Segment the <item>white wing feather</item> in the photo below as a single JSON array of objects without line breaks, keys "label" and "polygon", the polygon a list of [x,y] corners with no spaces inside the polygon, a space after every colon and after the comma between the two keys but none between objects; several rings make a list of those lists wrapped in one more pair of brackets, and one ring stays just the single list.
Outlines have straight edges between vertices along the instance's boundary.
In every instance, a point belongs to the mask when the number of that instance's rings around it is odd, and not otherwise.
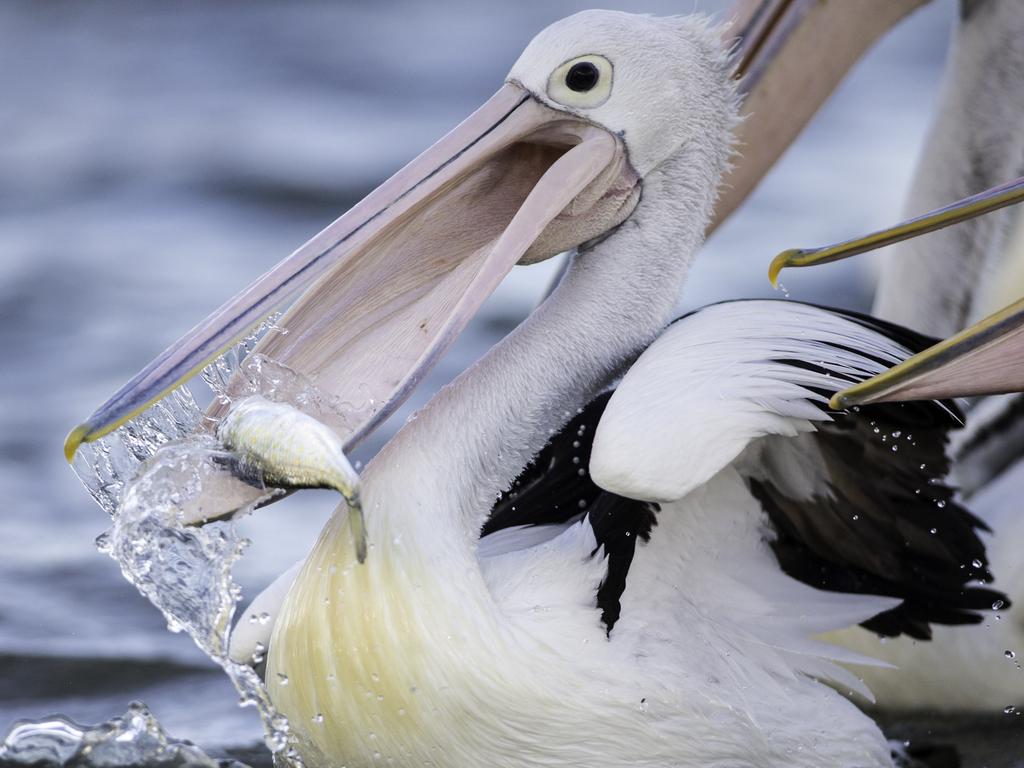
[{"label": "white wing feather", "polygon": [[[665,502],[682,498],[736,459],[750,442],[765,435],[793,436],[814,430],[814,424],[831,418],[818,405],[828,399],[814,389],[832,393],[849,383],[837,377],[852,374],[858,379],[873,375],[910,354],[906,348],[855,320],[819,307],[778,301],[740,301],[710,306],[673,323],[632,365],[611,398],[596,432],[590,468],[593,481],[608,491],[640,500]],[[829,372],[806,369],[791,361],[826,366]]]}]

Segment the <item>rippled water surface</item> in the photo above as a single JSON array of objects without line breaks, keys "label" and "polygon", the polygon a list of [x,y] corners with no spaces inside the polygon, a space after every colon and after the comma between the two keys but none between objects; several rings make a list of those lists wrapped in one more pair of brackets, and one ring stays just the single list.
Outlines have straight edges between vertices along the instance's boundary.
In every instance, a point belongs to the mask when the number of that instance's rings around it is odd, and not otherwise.
[{"label": "rippled water surface", "polygon": [[[12,0],[0,5],[0,345],[0,482],[5,502],[0,531],[0,730],[17,719],[61,712],[81,722],[103,722],[143,699],[171,733],[213,749],[253,745],[261,735],[254,710],[241,708],[227,678],[137,594],[92,542],[108,525],[107,515],[91,501],[61,457],[63,435],[142,365],[227,297],[311,235],[489,96],[532,34],[556,18],[594,4],[664,13],[717,10],[725,4],[701,0],[601,3],[567,0],[507,3],[392,0],[374,3],[247,1],[151,3]],[[954,7],[950,0],[939,0],[897,29],[862,63],[749,203],[709,243],[682,299],[684,307],[735,296],[771,295],[764,275],[771,255],[786,246],[819,244],[890,222],[897,215],[934,99]],[[329,492],[306,492],[250,517],[240,526],[254,544],[237,569],[249,597],[304,553],[335,501]],[[551,276],[550,265],[517,269],[398,419],[479,355],[529,311]],[[862,261],[786,279],[793,297],[865,308],[871,283]],[[357,457],[365,459],[388,433],[387,429]]]}]

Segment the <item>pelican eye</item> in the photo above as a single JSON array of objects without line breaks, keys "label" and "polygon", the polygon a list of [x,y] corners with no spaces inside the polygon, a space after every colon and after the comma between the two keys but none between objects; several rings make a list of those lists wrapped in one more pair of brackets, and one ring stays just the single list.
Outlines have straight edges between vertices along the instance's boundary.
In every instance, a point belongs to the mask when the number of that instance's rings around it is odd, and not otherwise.
[{"label": "pelican eye", "polygon": [[592,90],[597,84],[599,79],[599,71],[596,65],[589,61],[583,61],[575,64],[570,68],[565,77],[565,83],[570,90],[578,92],[584,92]]},{"label": "pelican eye", "polygon": [[613,77],[613,67],[608,59],[600,55],[590,54],[566,61],[553,72],[548,83],[548,96],[555,101],[570,107],[585,108],[592,108],[603,104],[610,95]]}]

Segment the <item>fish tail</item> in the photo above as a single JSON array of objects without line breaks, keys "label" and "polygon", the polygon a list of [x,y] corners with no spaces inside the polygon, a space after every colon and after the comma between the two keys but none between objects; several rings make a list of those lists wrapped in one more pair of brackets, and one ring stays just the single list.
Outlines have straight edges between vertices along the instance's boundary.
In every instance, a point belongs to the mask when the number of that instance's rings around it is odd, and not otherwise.
[{"label": "fish tail", "polygon": [[364,563],[367,555],[367,535],[364,516],[362,506],[358,495],[354,495],[352,498],[346,499],[348,507],[348,517],[350,529],[353,537],[357,559],[359,563]]}]

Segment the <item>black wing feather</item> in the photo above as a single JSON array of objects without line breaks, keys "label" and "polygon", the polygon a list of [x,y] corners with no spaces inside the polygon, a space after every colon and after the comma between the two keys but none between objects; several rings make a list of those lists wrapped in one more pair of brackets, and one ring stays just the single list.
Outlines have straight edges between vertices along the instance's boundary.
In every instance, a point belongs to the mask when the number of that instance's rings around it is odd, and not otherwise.
[{"label": "black wing feather", "polygon": [[608,572],[597,593],[596,600],[609,634],[621,613],[620,598],[624,591],[637,540],[647,541],[656,522],[657,505],[631,499],[605,491],[592,482],[588,472],[594,432],[612,392],[608,391],[598,396],[586,406],[561,430],[552,436],[548,443],[523,470],[507,492],[503,493],[494,506],[482,530],[482,536],[513,526],[564,523],[586,513],[598,545],[608,560]]},{"label": "black wing feather", "polygon": [[[862,624],[884,637],[906,634],[919,639],[931,638],[930,624],[971,624],[981,622],[996,600],[1008,605],[1004,594],[978,585],[993,579],[985,564],[985,547],[978,534],[988,527],[955,499],[955,490],[945,482],[950,468],[946,452],[949,431],[962,426],[962,414],[952,401],[924,401],[863,406],[846,412],[830,412],[833,421],[819,423],[812,438],[825,463],[829,494],[812,502],[790,498],[768,476],[750,480],[751,489],[762,504],[778,535],[771,545],[784,571],[801,581],[826,590],[901,597],[902,604]],[[900,343],[914,353],[932,345],[935,340],[896,325],[854,312],[835,311]],[[783,362],[823,371],[818,364],[789,360]]]}]

